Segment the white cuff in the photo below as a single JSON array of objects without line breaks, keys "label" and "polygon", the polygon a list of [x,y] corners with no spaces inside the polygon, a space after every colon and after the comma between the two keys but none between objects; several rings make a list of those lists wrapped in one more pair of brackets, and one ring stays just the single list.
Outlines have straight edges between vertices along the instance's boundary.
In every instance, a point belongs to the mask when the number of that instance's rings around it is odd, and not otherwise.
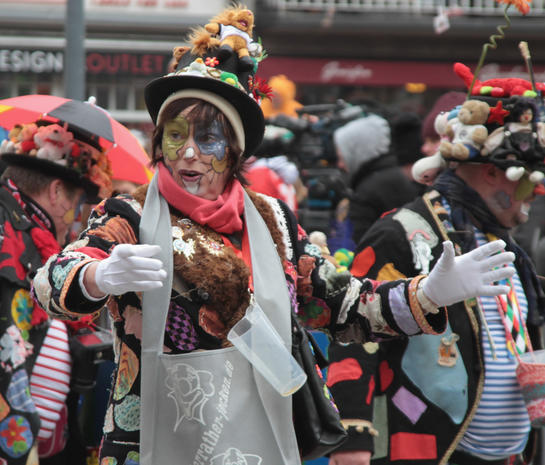
[{"label": "white cuff", "polygon": [[95,262],[90,262],[83,266],[79,273],[79,277],[78,280],[80,288],[84,297],[89,300],[95,302],[97,302],[103,300],[107,297],[107,295],[97,298],[90,295],[85,287],[84,282],[84,276],[87,269],[89,265],[90,265]]}]

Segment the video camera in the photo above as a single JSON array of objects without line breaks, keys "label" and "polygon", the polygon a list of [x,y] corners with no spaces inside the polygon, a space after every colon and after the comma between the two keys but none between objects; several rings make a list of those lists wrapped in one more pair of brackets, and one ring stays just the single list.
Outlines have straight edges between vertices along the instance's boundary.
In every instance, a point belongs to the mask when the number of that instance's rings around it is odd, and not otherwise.
[{"label": "video camera", "polygon": [[299,219],[302,226],[308,231],[321,230],[328,235],[330,220],[339,201],[348,196],[349,192],[345,175],[337,166],[337,156],[333,139],[333,132],[350,121],[365,115],[365,109],[357,105],[351,105],[341,99],[332,104],[307,105],[297,110],[299,117],[295,118],[284,115],[278,115],[267,120],[264,141],[256,153],[257,157],[285,155],[299,167],[301,180],[308,190],[308,196],[304,203],[299,206]]}]

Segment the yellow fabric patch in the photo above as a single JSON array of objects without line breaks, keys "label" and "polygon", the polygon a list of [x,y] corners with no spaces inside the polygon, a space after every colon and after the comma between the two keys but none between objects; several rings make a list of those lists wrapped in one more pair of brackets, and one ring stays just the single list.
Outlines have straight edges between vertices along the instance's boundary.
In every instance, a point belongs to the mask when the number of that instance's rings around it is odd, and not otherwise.
[{"label": "yellow fabric patch", "polygon": [[401,279],[406,279],[406,276],[394,267],[393,263],[389,262],[382,267],[378,273],[376,280],[381,281],[389,281]]}]

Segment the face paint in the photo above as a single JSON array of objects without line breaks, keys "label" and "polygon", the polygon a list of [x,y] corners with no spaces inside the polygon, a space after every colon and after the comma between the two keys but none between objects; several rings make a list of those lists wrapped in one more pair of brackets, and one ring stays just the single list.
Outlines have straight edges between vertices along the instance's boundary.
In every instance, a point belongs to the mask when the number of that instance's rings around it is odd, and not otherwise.
[{"label": "face paint", "polygon": [[195,157],[195,152],[193,148],[194,147],[189,147],[185,150],[183,158],[186,159],[190,159],[194,157]]},{"label": "face paint", "polygon": [[526,175],[519,181],[519,183],[516,188],[514,198],[518,201],[523,200],[529,197],[532,193],[536,185],[530,181]]},{"label": "face paint", "polygon": [[169,160],[173,161],[179,158],[178,152],[185,144],[189,136],[189,122],[183,115],[179,115],[172,120],[166,122],[163,130],[162,147],[162,152]]},{"label": "face paint", "polygon": [[494,194],[494,198],[499,206],[501,208],[505,210],[509,209],[512,205],[511,196],[504,191],[499,191]]},{"label": "face paint", "polygon": [[210,125],[206,126],[198,124],[195,125],[194,136],[195,141],[202,155],[214,155],[217,160],[221,161],[225,158],[227,144],[227,140],[224,134],[222,126],[216,119]]},{"label": "face paint", "polygon": [[73,223],[75,216],[75,210],[76,209],[72,208],[68,210],[67,210],[63,217],[63,220],[66,225],[70,225]]}]

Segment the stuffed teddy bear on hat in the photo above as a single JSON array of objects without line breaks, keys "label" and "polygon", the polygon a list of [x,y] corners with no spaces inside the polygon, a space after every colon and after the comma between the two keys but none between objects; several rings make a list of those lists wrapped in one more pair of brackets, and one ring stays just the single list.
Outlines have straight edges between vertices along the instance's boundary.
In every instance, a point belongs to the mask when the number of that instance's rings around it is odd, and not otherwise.
[{"label": "stuffed teddy bear on hat", "polygon": [[73,143],[73,134],[57,124],[52,124],[50,125],[39,127],[34,137],[34,141],[38,149],[36,154],[38,158],[42,158],[62,164],[64,164],[65,155],[71,151]]},{"label": "stuffed teddy bear on hat", "polygon": [[442,141],[439,148],[441,155],[446,159],[451,159],[464,160],[473,158],[479,154],[480,150],[488,135],[488,130],[484,125],[487,121],[490,109],[486,102],[475,100],[467,100],[461,107],[456,117],[449,121],[446,128],[446,133],[451,141]]},{"label": "stuffed teddy bear on hat", "polygon": [[210,48],[219,47],[218,56],[220,58],[234,51],[238,56],[240,60],[240,64],[250,69],[254,66],[254,62],[250,56],[249,48],[255,48],[253,45],[252,33],[254,25],[254,17],[251,10],[239,6],[234,6],[224,10],[213,18],[205,26],[194,30],[190,36],[190,40],[193,44],[192,54],[201,55]]}]

